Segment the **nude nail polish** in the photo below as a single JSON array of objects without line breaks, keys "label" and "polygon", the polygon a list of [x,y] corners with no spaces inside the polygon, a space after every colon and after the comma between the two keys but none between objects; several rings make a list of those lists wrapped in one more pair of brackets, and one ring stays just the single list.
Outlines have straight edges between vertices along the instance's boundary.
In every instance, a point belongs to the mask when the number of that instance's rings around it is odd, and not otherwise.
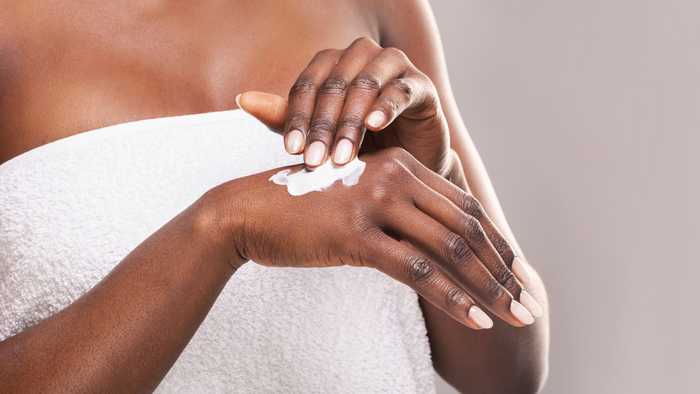
[{"label": "nude nail polish", "polygon": [[543,314],[543,309],[539,303],[526,291],[522,290],[520,294],[519,300],[522,305],[531,312],[534,317],[541,317]]},{"label": "nude nail polish", "polygon": [[534,318],[532,314],[521,304],[514,300],[511,302],[510,311],[522,324],[527,325],[534,323]]},{"label": "nude nail polish", "polygon": [[303,133],[299,129],[294,129],[290,131],[286,134],[285,142],[286,148],[289,153],[299,153],[303,147],[304,137]]},{"label": "nude nail polish", "polygon": [[381,111],[373,111],[369,116],[367,120],[368,124],[372,127],[380,127],[386,120],[386,115]]},{"label": "nude nail polish", "polygon": [[340,164],[344,164],[350,160],[352,154],[353,148],[353,144],[349,139],[343,138],[337,144],[334,153],[333,159],[335,163]]},{"label": "nude nail polish", "polygon": [[468,318],[477,326],[482,329],[488,329],[493,327],[493,322],[491,318],[482,310],[478,306],[474,305],[470,307],[468,314]]},{"label": "nude nail polish", "polygon": [[513,273],[517,276],[520,281],[525,284],[529,284],[531,282],[531,278],[528,267],[526,267],[524,262],[520,257],[516,256],[513,261],[512,265],[512,269]]},{"label": "nude nail polish", "polygon": [[321,164],[325,156],[326,147],[324,143],[320,141],[315,141],[309,145],[309,146],[306,150],[305,161],[308,165],[317,166]]}]

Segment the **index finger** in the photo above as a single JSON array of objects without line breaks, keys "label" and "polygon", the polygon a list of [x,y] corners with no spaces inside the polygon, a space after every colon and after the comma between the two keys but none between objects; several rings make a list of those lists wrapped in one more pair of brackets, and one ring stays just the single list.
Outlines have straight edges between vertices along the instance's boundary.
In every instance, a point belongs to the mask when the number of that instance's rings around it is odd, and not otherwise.
[{"label": "index finger", "polygon": [[409,64],[407,58],[395,48],[384,48],[362,69],[352,81],[337,125],[337,131],[333,145],[333,152],[332,159],[337,164],[345,164],[357,155],[366,131],[365,119],[380,93],[382,88],[386,83],[402,74],[407,68]]}]

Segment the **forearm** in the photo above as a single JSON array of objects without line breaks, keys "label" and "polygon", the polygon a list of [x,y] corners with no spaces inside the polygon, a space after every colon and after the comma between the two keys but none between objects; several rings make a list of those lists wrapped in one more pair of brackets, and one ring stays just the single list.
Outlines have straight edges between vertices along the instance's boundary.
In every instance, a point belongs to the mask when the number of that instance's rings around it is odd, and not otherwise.
[{"label": "forearm", "polygon": [[0,385],[5,392],[29,391],[140,392],[153,390],[175,361],[198,327],[233,272],[228,256],[220,246],[221,238],[211,234],[213,218],[199,201],[173,219],[135,249],[102,281],[64,310],[13,337],[0,343]]},{"label": "forearm", "polygon": [[[477,333],[471,332],[445,318],[442,313],[426,304],[422,305],[426,317],[436,369],[448,382],[461,389],[487,393],[514,392],[536,392],[541,386],[546,378],[548,365],[547,360],[549,337],[548,300],[543,282],[535,271],[531,269],[529,282],[523,284],[529,293],[535,297],[543,307],[544,313],[533,325],[522,328],[515,328],[496,319],[493,329]],[[490,216],[518,255],[524,255],[509,227],[478,154],[472,145],[473,152],[463,148],[461,155],[453,150],[447,178],[463,189],[471,192],[481,201]],[[463,357],[467,353],[474,357]]]}]

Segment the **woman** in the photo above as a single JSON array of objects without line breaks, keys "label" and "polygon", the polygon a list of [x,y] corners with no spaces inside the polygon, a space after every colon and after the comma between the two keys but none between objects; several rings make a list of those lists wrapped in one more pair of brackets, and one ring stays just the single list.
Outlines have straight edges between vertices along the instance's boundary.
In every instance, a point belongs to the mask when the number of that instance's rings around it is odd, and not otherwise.
[{"label": "woman", "polygon": [[[0,344],[0,384],[5,392],[39,391],[124,392],[162,391],[307,392],[433,391],[430,365],[462,392],[537,392],[547,372],[548,310],[543,283],[525,260],[507,224],[477,152],[469,138],[450,89],[438,33],[427,1],[383,1],[341,1],[319,4],[308,2],[82,2],[78,3],[18,2],[0,11],[1,69],[0,184],[0,303],[5,321]],[[323,191],[294,196],[268,179],[286,162],[271,145],[274,135],[250,122],[254,117],[282,135],[287,152],[301,155],[309,171],[330,159],[341,165],[358,156],[368,164],[357,185],[348,187],[338,183]],[[243,111],[226,111],[237,97]],[[235,134],[224,126],[235,123]]]}]

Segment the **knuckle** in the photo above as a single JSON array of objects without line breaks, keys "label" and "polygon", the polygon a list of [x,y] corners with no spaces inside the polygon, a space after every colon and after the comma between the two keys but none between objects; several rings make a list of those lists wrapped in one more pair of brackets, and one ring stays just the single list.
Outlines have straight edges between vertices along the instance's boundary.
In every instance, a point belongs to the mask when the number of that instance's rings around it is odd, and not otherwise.
[{"label": "knuckle", "polygon": [[512,262],[515,255],[510,246],[505,239],[500,236],[498,236],[491,240],[494,247],[498,253],[503,259],[507,263]]},{"label": "knuckle", "polygon": [[465,220],[465,232],[469,239],[480,242],[485,241],[486,238],[482,227],[480,223],[477,219],[472,216],[468,216]]},{"label": "knuckle", "polygon": [[421,114],[423,118],[437,118],[440,113],[440,105],[438,96],[436,92],[430,92],[430,94],[424,95],[421,104],[417,107]]},{"label": "knuckle", "polygon": [[383,162],[381,166],[381,174],[383,175],[382,179],[388,181],[396,179],[400,179],[405,174],[406,170],[399,160],[391,159]]},{"label": "knuckle", "polygon": [[352,81],[351,86],[357,89],[371,93],[378,92],[381,86],[379,78],[374,75],[367,72],[362,72]]},{"label": "knuckle", "polygon": [[298,128],[302,129],[307,123],[309,121],[309,117],[306,113],[299,111],[295,111],[289,115],[289,125],[293,128]]},{"label": "knuckle", "polygon": [[313,60],[318,60],[335,57],[339,51],[340,50],[332,48],[328,48],[326,49],[321,50],[314,56]]},{"label": "knuckle", "polygon": [[325,80],[319,90],[319,94],[324,95],[344,95],[347,89],[348,84],[346,80],[340,77],[332,76]]},{"label": "knuckle", "polygon": [[380,229],[376,226],[374,222],[368,215],[364,214],[364,210],[358,215],[347,215],[346,220],[346,228],[349,230],[348,235],[345,239],[356,246],[356,243],[358,239],[365,244],[369,248],[373,247],[376,244],[382,233]]},{"label": "knuckle", "polygon": [[393,80],[392,80],[391,84],[394,89],[401,94],[404,100],[410,100],[414,93],[414,88],[408,80],[404,78],[398,78]]},{"label": "knuckle", "polygon": [[324,117],[320,117],[312,120],[310,127],[309,139],[312,140],[320,138],[324,138],[332,133],[335,127],[334,122],[330,119]]},{"label": "knuckle", "polygon": [[391,46],[383,49],[383,51],[389,55],[389,56],[394,57],[401,60],[403,62],[408,63],[410,62],[408,57],[404,51],[396,47],[391,47]]},{"label": "knuckle", "polygon": [[468,303],[468,299],[465,293],[460,289],[456,287],[451,287],[446,294],[446,304],[451,307],[467,304]]},{"label": "knuckle", "polygon": [[431,263],[425,258],[418,256],[409,256],[406,261],[409,275],[412,281],[416,283],[423,283],[429,279],[435,272],[433,267]]},{"label": "knuckle", "polygon": [[309,94],[314,93],[316,89],[316,85],[314,81],[310,76],[302,75],[296,80],[290,89],[289,94],[291,96],[297,96],[305,94]]},{"label": "knuckle", "polygon": [[350,46],[364,45],[368,45],[377,46],[378,44],[371,38],[367,36],[361,36],[353,40],[353,41]]},{"label": "knuckle", "polygon": [[496,281],[491,279],[486,281],[482,288],[483,293],[485,298],[493,303],[497,300],[501,299],[505,295],[505,291],[501,285]]},{"label": "knuckle", "polygon": [[503,272],[499,276],[499,281],[506,289],[515,290],[519,290],[521,287],[514,275],[511,271],[507,270],[503,270]]},{"label": "knuckle", "polygon": [[346,114],[338,123],[338,129],[348,128],[353,129],[362,129],[364,126],[363,118],[356,114]]},{"label": "knuckle", "polygon": [[400,102],[391,97],[381,95],[378,104],[386,111],[390,118],[393,118],[402,111],[402,106]]},{"label": "knuckle", "polygon": [[482,215],[481,205],[479,201],[472,195],[467,193],[461,193],[461,197],[459,201],[460,208],[465,212],[477,219],[480,219]]},{"label": "knuckle", "polygon": [[472,256],[472,252],[467,242],[460,236],[454,233],[449,233],[444,242],[445,255],[453,264],[463,264],[470,260]]},{"label": "knuckle", "polygon": [[370,197],[372,201],[376,204],[380,206],[390,206],[395,202],[394,198],[394,194],[390,192],[391,188],[386,182],[382,181],[373,185],[370,190]]},{"label": "knuckle", "polygon": [[398,186],[405,170],[400,163],[393,161],[388,161],[383,163],[378,174],[373,180],[370,192],[371,197],[374,202],[380,205],[391,206],[397,202],[401,194],[396,192],[396,186]]}]

